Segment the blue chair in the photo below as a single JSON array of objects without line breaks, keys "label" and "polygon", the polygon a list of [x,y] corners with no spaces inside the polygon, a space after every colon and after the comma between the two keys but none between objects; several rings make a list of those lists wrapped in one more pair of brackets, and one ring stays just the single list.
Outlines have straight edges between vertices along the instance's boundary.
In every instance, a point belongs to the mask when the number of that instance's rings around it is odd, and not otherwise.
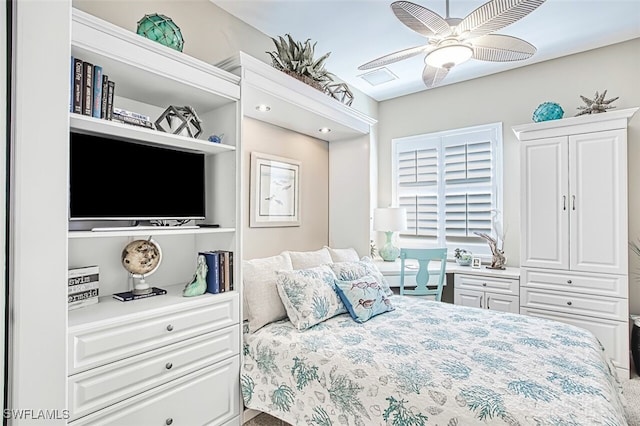
[{"label": "blue chair", "polygon": [[[446,272],[447,248],[425,249],[415,249],[401,248],[400,255],[401,264],[400,285],[400,295],[425,296],[434,295],[436,301],[441,301],[442,294]],[[405,261],[408,259],[413,259],[418,261],[419,268],[415,277],[416,285],[415,289],[409,289],[405,290]],[[429,262],[433,260],[440,261],[439,275],[436,283],[429,283],[430,275],[428,268]],[[434,289],[428,289],[427,284],[437,287]]]}]

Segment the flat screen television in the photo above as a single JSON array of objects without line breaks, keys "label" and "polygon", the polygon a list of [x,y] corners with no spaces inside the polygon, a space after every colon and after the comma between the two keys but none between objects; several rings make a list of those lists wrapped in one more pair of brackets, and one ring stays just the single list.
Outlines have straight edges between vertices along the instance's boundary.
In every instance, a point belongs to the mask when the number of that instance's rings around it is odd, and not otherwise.
[{"label": "flat screen television", "polygon": [[205,219],[205,154],[188,152],[114,139],[108,137],[85,134],[71,131],[70,136],[70,220],[142,220]]}]

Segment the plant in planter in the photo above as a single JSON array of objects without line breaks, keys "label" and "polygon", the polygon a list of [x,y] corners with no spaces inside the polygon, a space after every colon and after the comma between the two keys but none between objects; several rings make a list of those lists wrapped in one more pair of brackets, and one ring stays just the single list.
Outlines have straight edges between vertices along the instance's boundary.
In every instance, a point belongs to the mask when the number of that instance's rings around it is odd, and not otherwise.
[{"label": "plant in planter", "polygon": [[316,43],[311,44],[310,39],[308,39],[303,43],[295,41],[290,34],[285,34],[286,38],[279,36],[278,39],[272,38],[277,50],[271,52],[267,52],[270,56],[274,67],[312,86],[319,90],[324,91],[327,85],[333,82],[334,75],[327,71],[324,66],[324,62],[329,56],[331,52],[326,53],[318,59],[314,60],[314,51]]},{"label": "plant in planter", "polygon": [[318,59],[314,61],[314,51],[316,43],[311,44],[310,39],[308,39],[303,43],[295,41],[289,34],[285,34],[286,38],[281,36],[272,39],[276,47],[275,51],[267,52],[270,56],[272,61],[272,65],[277,69],[290,75],[295,78],[325,93],[350,107],[354,98],[353,94],[346,84],[340,82],[334,83],[335,76],[324,68],[324,64],[331,52],[326,53]]},{"label": "plant in planter", "polygon": [[469,266],[472,262],[472,254],[471,252],[464,249],[456,248],[454,254],[455,260],[456,258],[456,263],[461,266]]}]

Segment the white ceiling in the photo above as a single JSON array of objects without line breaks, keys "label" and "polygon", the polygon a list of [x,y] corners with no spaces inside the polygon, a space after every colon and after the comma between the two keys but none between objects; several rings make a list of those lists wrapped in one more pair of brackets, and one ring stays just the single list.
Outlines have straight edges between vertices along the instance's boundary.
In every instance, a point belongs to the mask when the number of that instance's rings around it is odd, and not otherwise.
[{"label": "white ceiling", "polygon": [[[309,38],[316,43],[316,58],[327,52],[332,52],[326,63],[327,69],[352,86],[379,101],[426,90],[420,76],[424,65],[423,54],[386,66],[399,79],[374,87],[359,77],[366,72],[356,69],[359,65],[392,52],[424,44],[427,39],[407,28],[397,19],[390,8],[391,0],[210,0],[215,4],[271,37],[288,34],[302,42]],[[509,63],[495,63],[471,60],[454,68],[440,85],[450,84],[612,44],[640,37],[640,0],[548,0],[529,15],[495,33],[522,38],[537,47],[537,52],[528,60]],[[482,0],[450,0],[450,17],[462,18],[487,1]],[[445,17],[446,15],[446,0],[411,0]]]}]

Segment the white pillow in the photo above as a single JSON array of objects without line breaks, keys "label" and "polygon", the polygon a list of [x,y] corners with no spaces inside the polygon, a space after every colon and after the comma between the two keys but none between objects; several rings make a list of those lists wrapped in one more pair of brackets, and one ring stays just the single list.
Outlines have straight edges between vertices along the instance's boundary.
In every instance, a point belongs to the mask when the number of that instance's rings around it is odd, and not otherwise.
[{"label": "white pillow", "polygon": [[333,262],[346,262],[359,261],[360,259],[358,254],[354,248],[337,249],[326,246],[324,247],[329,251],[331,258]]},{"label": "white pillow", "polygon": [[278,293],[276,286],[276,271],[281,270],[293,270],[291,260],[287,253],[284,252],[279,255],[265,258],[246,260],[242,261],[243,275],[245,309],[249,323],[249,331],[252,333],[267,324],[287,317],[286,311]]},{"label": "white pillow", "polygon": [[332,259],[327,248],[323,248],[316,251],[291,251],[285,252],[289,255],[294,270],[313,268],[319,266],[330,263],[332,263]]}]

